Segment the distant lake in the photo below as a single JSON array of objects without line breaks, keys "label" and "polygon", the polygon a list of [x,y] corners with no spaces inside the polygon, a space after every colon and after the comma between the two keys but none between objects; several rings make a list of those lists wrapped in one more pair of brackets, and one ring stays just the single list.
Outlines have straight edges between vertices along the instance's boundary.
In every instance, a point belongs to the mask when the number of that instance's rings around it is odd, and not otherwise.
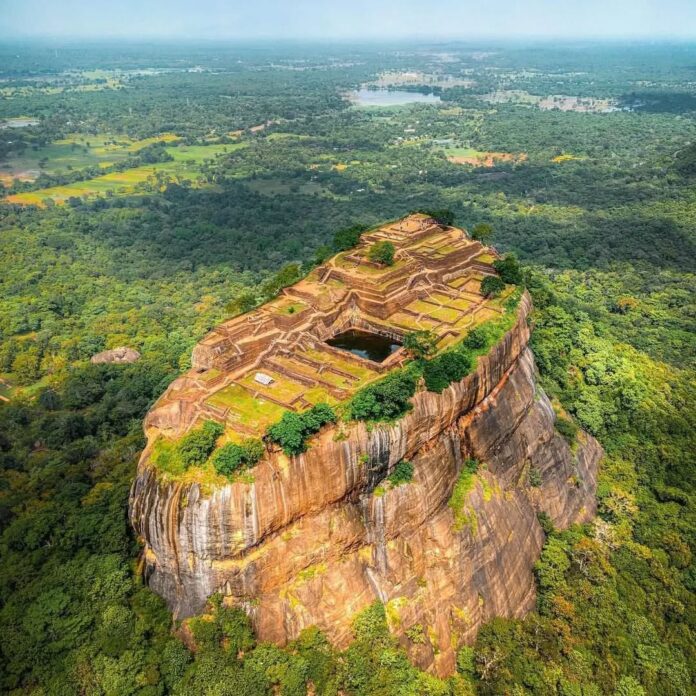
[{"label": "distant lake", "polygon": [[367,107],[372,106],[397,106],[415,103],[435,104],[441,101],[440,97],[432,93],[426,94],[403,90],[395,90],[381,89],[377,90],[361,89],[349,92],[348,97],[352,102],[359,106]]}]

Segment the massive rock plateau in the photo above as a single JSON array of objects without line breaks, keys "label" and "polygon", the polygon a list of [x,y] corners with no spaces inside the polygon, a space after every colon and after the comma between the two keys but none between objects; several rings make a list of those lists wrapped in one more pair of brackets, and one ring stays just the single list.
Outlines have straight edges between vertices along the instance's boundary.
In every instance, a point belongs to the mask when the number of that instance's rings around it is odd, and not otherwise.
[{"label": "massive rock plateau", "polygon": [[[559,528],[590,519],[595,512],[595,480],[602,449],[594,439],[582,433],[572,450],[554,428],[555,413],[537,382],[533,356],[528,346],[530,301],[526,293],[520,302],[516,324],[467,377],[439,394],[418,390],[410,413],[393,424],[368,427],[362,423],[333,425],[314,437],[306,454],[290,458],[278,451],[271,453],[251,471],[251,479],[208,490],[200,484],[164,480],[148,459],[152,442],[145,451],[131,492],[130,521],[145,544],[144,559],[148,584],[166,599],[178,618],[201,612],[209,595],[219,592],[249,613],[260,639],[285,644],[307,626],[318,625],[338,647],[351,640],[351,621],[355,613],[379,599],[386,604],[391,627],[416,664],[442,676],[453,672],[457,647],[473,640],[480,624],[493,616],[520,616],[534,607],[533,565],[539,557],[544,535],[536,515],[543,510]],[[449,503],[464,462],[472,457],[482,463],[465,498],[463,509],[454,510]],[[394,487],[384,485],[384,479],[403,458],[414,464],[413,482]]]}]

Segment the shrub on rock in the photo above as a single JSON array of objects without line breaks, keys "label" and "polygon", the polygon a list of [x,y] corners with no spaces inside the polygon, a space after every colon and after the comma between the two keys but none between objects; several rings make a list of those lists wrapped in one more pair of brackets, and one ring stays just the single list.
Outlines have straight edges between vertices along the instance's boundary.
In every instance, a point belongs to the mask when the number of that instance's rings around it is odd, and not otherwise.
[{"label": "shrub on rock", "polygon": [[413,371],[403,370],[389,374],[377,382],[368,386],[356,393],[348,406],[348,416],[354,420],[389,420],[401,416],[411,408],[409,401],[415,392],[417,381],[417,376]]},{"label": "shrub on rock", "polygon": [[243,468],[254,466],[262,457],[264,450],[263,443],[257,439],[250,438],[239,444],[233,443],[229,443],[216,450],[213,454],[211,460],[215,471],[219,474],[229,477],[237,471]]},{"label": "shrub on rock", "polygon": [[269,427],[267,431],[267,436],[270,441],[280,445],[287,455],[295,455],[304,452],[306,448],[306,439],[317,432],[326,424],[336,420],[336,416],[333,410],[328,404],[321,403],[300,414],[289,412],[285,413],[279,422]]},{"label": "shrub on rock", "polygon": [[178,456],[186,469],[193,465],[201,465],[205,463],[215,447],[216,441],[224,432],[224,428],[221,424],[214,421],[209,420],[204,423],[202,427],[190,432],[182,438],[177,447],[177,452]]}]

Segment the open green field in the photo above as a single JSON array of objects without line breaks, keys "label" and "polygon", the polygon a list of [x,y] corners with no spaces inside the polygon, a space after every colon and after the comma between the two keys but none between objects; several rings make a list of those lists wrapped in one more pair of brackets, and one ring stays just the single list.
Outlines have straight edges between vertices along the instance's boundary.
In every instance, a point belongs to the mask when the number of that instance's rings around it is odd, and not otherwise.
[{"label": "open green field", "polygon": [[156,142],[175,142],[179,137],[169,132],[148,139],[135,140],[122,135],[106,134],[96,135],[73,134],[42,147],[28,148],[20,154],[15,155],[0,163],[0,180],[8,184],[15,178],[26,180],[35,180],[42,172],[53,175],[94,166],[107,167],[121,161],[143,148]]},{"label": "open green field", "polygon": [[59,204],[72,197],[92,197],[108,195],[122,195],[133,192],[139,187],[150,183],[153,188],[157,187],[156,176],[184,179],[194,183],[200,173],[200,165],[207,160],[212,160],[219,155],[247,146],[245,142],[221,145],[168,147],[167,151],[172,155],[173,161],[141,166],[121,172],[114,172],[88,180],[62,186],[51,187],[34,191],[8,196],[5,201],[27,205],[44,205],[49,198]]},{"label": "open green field", "polygon": [[468,158],[472,157],[475,158],[487,155],[487,153],[468,147],[449,147],[445,149],[446,156],[451,157],[459,157]]}]

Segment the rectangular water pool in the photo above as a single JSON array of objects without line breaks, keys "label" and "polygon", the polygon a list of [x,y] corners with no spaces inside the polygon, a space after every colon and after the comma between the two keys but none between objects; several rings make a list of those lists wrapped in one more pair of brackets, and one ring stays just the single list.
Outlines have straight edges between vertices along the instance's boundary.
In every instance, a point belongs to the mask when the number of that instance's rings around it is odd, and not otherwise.
[{"label": "rectangular water pool", "polygon": [[391,338],[365,331],[352,329],[336,335],[325,342],[329,345],[350,352],[360,357],[380,363],[401,347],[400,343]]}]

